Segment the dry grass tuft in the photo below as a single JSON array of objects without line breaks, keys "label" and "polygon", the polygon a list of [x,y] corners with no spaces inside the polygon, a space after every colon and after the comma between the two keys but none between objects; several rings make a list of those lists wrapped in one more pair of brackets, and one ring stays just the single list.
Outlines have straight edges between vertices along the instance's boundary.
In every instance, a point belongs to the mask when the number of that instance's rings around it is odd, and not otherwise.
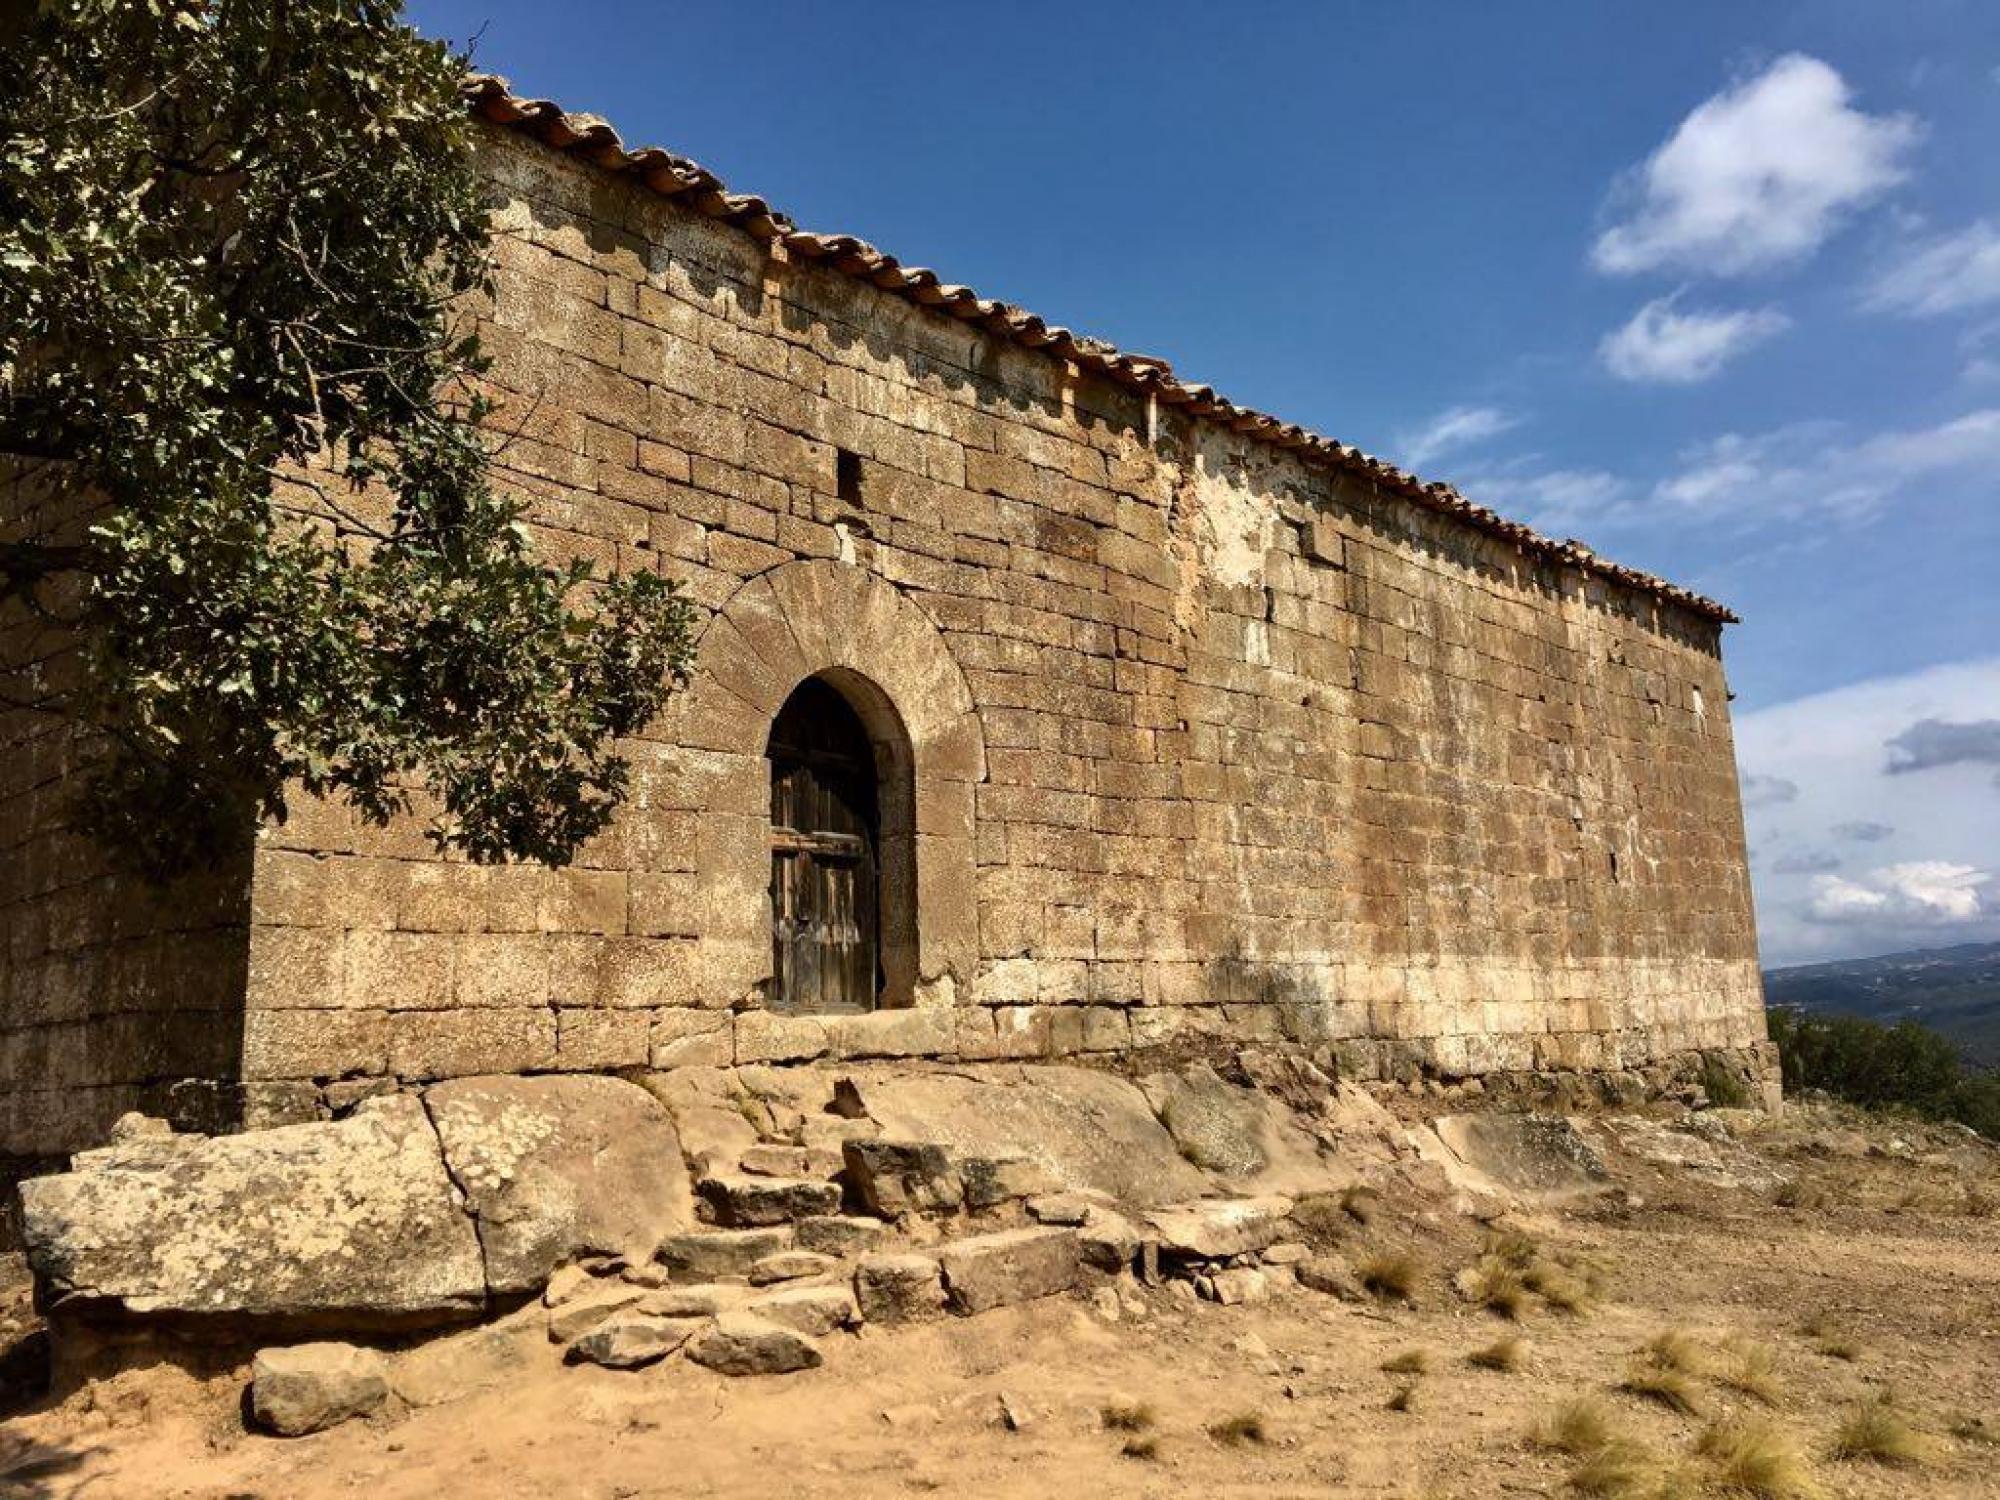
[{"label": "dry grass tuft", "polygon": [[1159,1448],[1159,1442],[1157,1438],[1150,1436],[1130,1438],[1123,1443],[1120,1450],[1122,1456],[1139,1461],[1153,1461],[1157,1459]]},{"label": "dry grass tuft", "polygon": [[1385,1409],[1396,1413],[1408,1413],[1414,1411],[1416,1405],[1417,1385],[1416,1381],[1406,1381],[1398,1386],[1385,1403]]},{"label": "dry grass tuft", "polygon": [[1378,1299],[1412,1301],[1423,1270],[1415,1256],[1406,1251],[1375,1253],[1364,1258],[1354,1267],[1356,1276],[1364,1288]]},{"label": "dry grass tuft", "polygon": [[1983,1218],[1993,1217],[2000,1209],[2000,1200],[1977,1187],[1969,1186],[1965,1189],[1960,1205],[1963,1213],[1970,1217]]},{"label": "dry grass tuft", "polygon": [[1662,1485],[1661,1468],[1651,1452],[1637,1442],[1622,1438],[1610,1441],[1586,1454],[1568,1476],[1569,1486],[1580,1494],[1602,1500],[1652,1500],[1660,1494]]},{"label": "dry grass tuft", "polygon": [[1498,1340],[1492,1344],[1473,1351],[1467,1355],[1467,1362],[1475,1367],[1505,1373],[1516,1373],[1524,1366],[1526,1349],[1525,1343],[1519,1336],[1509,1335]]},{"label": "dry grass tuft", "polygon": [[1523,1272],[1540,1258],[1539,1246],[1531,1237],[1517,1230],[1493,1230],[1486,1235],[1481,1250],[1482,1258],[1496,1261]]},{"label": "dry grass tuft", "polygon": [[1719,1383],[1770,1406],[1781,1405],[1784,1394],[1783,1385],[1777,1374],[1775,1352],[1767,1345],[1746,1341],[1736,1346],[1734,1363],[1717,1372],[1715,1377]]},{"label": "dry grass tuft", "polygon": [[1490,1254],[1484,1257],[1468,1272],[1464,1285],[1470,1299],[1507,1320],[1518,1320],[1529,1305],[1529,1292],[1519,1269],[1504,1259]]},{"label": "dry grass tuft", "polygon": [[1934,1455],[1932,1440],[1914,1428],[1888,1398],[1875,1398],[1852,1409],[1836,1431],[1831,1452],[1839,1460],[1866,1460],[1894,1467],[1919,1467],[1929,1462]]},{"label": "dry grass tuft", "polygon": [[1383,1372],[1393,1374],[1422,1375],[1430,1370],[1430,1355],[1425,1349],[1413,1348],[1402,1352],[1384,1361],[1379,1367]]},{"label": "dry grass tuft", "polygon": [[1340,1206],[1349,1217],[1363,1225],[1371,1224],[1379,1212],[1381,1195],[1374,1189],[1357,1183],[1341,1191],[1339,1198]]},{"label": "dry grass tuft", "polygon": [[1649,1342],[1641,1352],[1643,1359],[1652,1366],[1692,1376],[1702,1375],[1708,1367],[1708,1352],[1701,1339],[1691,1331],[1678,1327],[1665,1330]]},{"label": "dry grass tuft", "polygon": [[1205,1430],[1213,1440],[1225,1446],[1241,1446],[1247,1443],[1264,1443],[1267,1439],[1267,1433],[1261,1413],[1243,1411],[1209,1425]]},{"label": "dry grass tuft", "polygon": [[1567,1402],[1550,1415],[1530,1436],[1535,1445],[1575,1455],[1585,1455],[1605,1447],[1616,1438],[1611,1414],[1602,1402],[1590,1397],[1582,1397]]},{"label": "dry grass tuft", "polygon": [[1618,1389],[1628,1394],[1652,1401],[1682,1415],[1696,1415],[1699,1411],[1696,1386],[1692,1378],[1681,1370],[1643,1363],[1639,1363],[1630,1368]]},{"label": "dry grass tuft", "polygon": [[1539,1295],[1550,1308],[1577,1315],[1588,1311],[1596,1291],[1587,1279],[1578,1276],[1565,1267],[1538,1261],[1523,1273],[1523,1280],[1528,1289]]},{"label": "dry grass tuft", "polygon": [[1333,1193],[1313,1193],[1301,1197],[1295,1202],[1292,1217],[1304,1239],[1318,1249],[1325,1249],[1340,1243],[1351,1223],[1341,1196]]},{"label": "dry grass tuft", "polygon": [[1814,1349],[1823,1356],[1849,1362],[1860,1360],[1862,1349],[1858,1342],[1835,1322],[1830,1315],[1820,1314],[1801,1326],[1800,1333],[1812,1342]]},{"label": "dry grass tuft", "polygon": [[1793,1178],[1782,1182],[1773,1194],[1774,1206],[1787,1209],[1818,1210],[1826,1208],[1830,1201],[1827,1193],[1820,1185],[1802,1178]]},{"label": "dry grass tuft", "polygon": [[1150,1403],[1115,1400],[1106,1403],[1099,1409],[1103,1427],[1110,1430],[1130,1432],[1145,1432],[1157,1423],[1157,1411]]},{"label": "dry grass tuft", "polygon": [[1821,1492],[1801,1451],[1791,1438],[1766,1420],[1749,1419],[1711,1425],[1698,1440],[1696,1451],[1708,1462],[1712,1489],[1724,1495],[1747,1497],[1751,1500],[1814,1500]]}]

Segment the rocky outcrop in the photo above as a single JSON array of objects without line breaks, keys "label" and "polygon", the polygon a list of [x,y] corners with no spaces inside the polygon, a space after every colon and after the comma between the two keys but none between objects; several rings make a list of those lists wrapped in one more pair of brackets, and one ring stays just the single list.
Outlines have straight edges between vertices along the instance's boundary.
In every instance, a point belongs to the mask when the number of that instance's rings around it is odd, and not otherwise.
[{"label": "rocky outcrop", "polygon": [[474,1077],[437,1084],[426,1091],[423,1099],[439,1134],[445,1161],[477,1222],[489,1291],[500,1295],[537,1290],[556,1267],[593,1253],[645,1259],[664,1236],[692,1222],[688,1177],[673,1121],[661,1104],[638,1086],[603,1076]]},{"label": "rocky outcrop", "polygon": [[1139,1086],[1145,1098],[1186,1159],[1200,1167],[1238,1178],[1251,1178],[1264,1169],[1267,1159],[1261,1140],[1265,1100],[1256,1091],[1229,1084],[1207,1065],[1196,1063],[1176,1073],[1155,1074],[1142,1079]]},{"label": "rocky outcrop", "polygon": [[446,1168],[436,1132],[417,1098],[368,1100],[352,1117],[218,1138],[175,1137],[170,1150],[153,1143],[134,1160],[104,1153],[86,1169],[22,1183],[23,1235],[44,1304],[57,1313],[94,1310],[146,1316],[227,1317],[353,1330],[438,1323],[474,1316],[486,1303],[486,1281],[477,1234]]},{"label": "rocky outcrop", "polygon": [[595,1253],[647,1259],[662,1237],[693,1222],[686,1174],[671,1118],[644,1090],[608,1077],[472,1078],[363,1102],[350,1117],[214,1138],[125,1129],[112,1146],[77,1157],[77,1170],[22,1184],[23,1234],[44,1304],[59,1315],[93,1313],[310,1330],[374,1331],[469,1320],[499,1298],[536,1290],[560,1264]]},{"label": "rocky outcrop", "polygon": [[1074,1067],[1024,1065],[872,1076],[856,1074],[860,1100],[887,1140],[939,1143],[956,1158],[1005,1160],[1027,1154],[1048,1176],[1030,1190],[1044,1193],[1054,1187],[1093,1188],[1121,1202],[1145,1206],[1194,1198],[1211,1189],[1206,1176],[1186,1160],[1135,1084],[1110,1074]]}]

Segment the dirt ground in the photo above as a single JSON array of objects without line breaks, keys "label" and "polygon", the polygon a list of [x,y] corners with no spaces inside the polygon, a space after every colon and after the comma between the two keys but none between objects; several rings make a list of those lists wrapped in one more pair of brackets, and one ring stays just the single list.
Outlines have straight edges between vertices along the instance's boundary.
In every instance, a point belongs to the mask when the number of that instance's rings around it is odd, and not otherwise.
[{"label": "dirt ground", "polygon": [[[1724,1493],[1693,1451],[1709,1423],[1745,1415],[1770,1422],[1805,1458],[1818,1494],[1861,1497],[2000,1495],[2000,1156],[1956,1135],[1794,1108],[1779,1124],[1746,1127],[1742,1156],[1774,1176],[1732,1185],[1606,1147],[1618,1190],[1508,1218],[1547,1257],[1598,1277],[1599,1293],[1575,1314],[1532,1301],[1515,1322],[1468,1302],[1452,1285],[1487,1233],[1440,1201],[1382,1202],[1370,1221],[1320,1222],[1322,1248],[1356,1261],[1377,1250],[1410,1250],[1422,1266],[1414,1304],[1346,1301],[1300,1288],[1259,1306],[1224,1308],[1161,1289],[1131,1289],[1114,1321],[1086,1295],[935,1323],[828,1338],[824,1368],[785,1377],[730,1380],[680,1362],[630,1374],[558,1364],[458,1402],[286,1441],[244,1434],[239,1384],[142,1370],[0,1426],[0,1494],[39,1497],[436,1500],[439,1496],[578,1497],[982,1495],[1517,1497],[1573,1495],[1574,1460],[1531,1441],[1536,1426],[1572,1397],[1599,1396],[1617,1428],[1679,1476],[1673,1494]],[[1840,1425],[1858,1405],[1889,1396],[1928,1449],[1915,1467],[1832,1456]],[[1692,1415],[1618,1389],[1646,1345],[1671,1328],[1693,1334]],[[1725,1384],[1746,1340],[1769,1346],[1776,1384],[1770,1405]],[[1522,1339],[1523,1365],[1513,1373],[1474,1367],[1466,1356],[1512,1334]],[[1393,1376],[1381,1364],[1412,1349],[1427,1352],[1427,1373]]]}]

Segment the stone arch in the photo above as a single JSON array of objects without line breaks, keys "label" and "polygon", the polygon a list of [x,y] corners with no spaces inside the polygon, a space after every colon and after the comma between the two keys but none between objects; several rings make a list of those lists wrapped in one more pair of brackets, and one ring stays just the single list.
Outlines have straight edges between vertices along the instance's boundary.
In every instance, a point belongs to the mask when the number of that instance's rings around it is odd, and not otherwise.
[{"label": "stone arch", "polygon": [[907,802],[897,811],[897,855],[915,866],[892,877],[914,897],[894,962],[885,962],[885,1007],[949,1005],[969,993],[978,953],[975,895],[974,787],[986,776],[983,734],[968,685],[937,626],[890,583],[860,568],[827,560],[803,560],[779,567],[745,582],[704,627],[688,689],[676,696],[658,731],[665,739],[703,754],[717,812],[704,815],[703,972],[708,1003],[741,1003],[771,977],[768,824],[770,777],[765,752],[772,720],[800,682],[815,675],[835,685],[860,715],[885,763],[906,769]]}]

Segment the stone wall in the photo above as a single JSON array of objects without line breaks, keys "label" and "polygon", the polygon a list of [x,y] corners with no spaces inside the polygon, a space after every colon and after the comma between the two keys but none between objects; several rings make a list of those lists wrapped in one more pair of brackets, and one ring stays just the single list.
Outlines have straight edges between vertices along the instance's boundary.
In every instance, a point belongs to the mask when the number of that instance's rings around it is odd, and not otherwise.
[{"label": "stone wall", "polygon": [[[69,831],[72,798],[92,753],[91,737],[31,705],[70,686],[78,669],[74,637],[64,624],[76,601],[45,588],[32,609],[20,600],[0,604],[0,935],[0,1189],[23,1172],[71,1150],[99,1143],[109,1122],[133,1107],[165,1114],[174,1080],[203,1080],[172,1102],[174,1113],[222,1125],[233,1119],[234,1090],[207,1085],[235,1078],[239,1068],[250,865],[248,830],[242,856],[226,867],[160,890],[115,869],[99,847]],[[0,464],[0,541],[78,542],[89,519],[88,504],[64,497],[40,464]],[[11,1196],[0,1190],[0,1241],[4,1243]]]},{"label": "stone wall", "polygon": [[[546,551],[680,577],[710,618],[694,685],[632,746],[634,794],[613,828],[564,871],[437,860],[417,823],[377,831],[321,804],[264,833],[254,856],[237,1062],[259,1120],[314,1112],[362,1079],[910,1054],[1015,1058],[1127,1048],[1191,1033],[1328,1042],[1367,1038],[1449,1074],[1626,1065],[1762,1040],[1763,1020],[1718,626],[1710,619],[1437,514],[820,266],[497,128],[488,146],[499,230],[497,292],[483,328],[505,404],[503,467]],[[814,671],[840,682],[907,783],[908,817],[889,859],[911,907],[887,1010],[859,1018],[776,1017],[758,1007],[770,963],[766,730],[790,686]]]}]

